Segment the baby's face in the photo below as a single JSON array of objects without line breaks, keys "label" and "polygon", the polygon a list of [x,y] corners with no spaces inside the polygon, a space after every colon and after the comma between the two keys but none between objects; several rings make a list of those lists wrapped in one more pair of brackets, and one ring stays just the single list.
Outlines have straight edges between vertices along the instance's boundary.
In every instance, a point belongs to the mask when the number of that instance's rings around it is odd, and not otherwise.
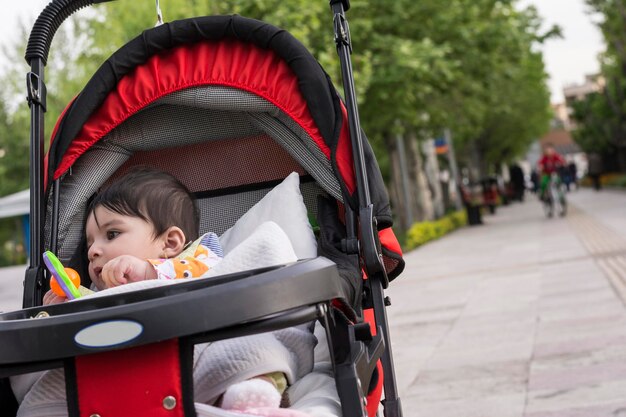
[{"label": "baby's face", "polygon": [[104,289],[105,287],[100,274],[103,267],[107,262],[121,255],[131,255],[141,259],[152,259],[161,258],[163,253],[163,242],[159,239],[154,237],[154,226],[138,217],[128,216],[113,212],[99,205],[89,216],[86,223],[86,237],[88,250],[89,274],[92,281],[98,289]]}]

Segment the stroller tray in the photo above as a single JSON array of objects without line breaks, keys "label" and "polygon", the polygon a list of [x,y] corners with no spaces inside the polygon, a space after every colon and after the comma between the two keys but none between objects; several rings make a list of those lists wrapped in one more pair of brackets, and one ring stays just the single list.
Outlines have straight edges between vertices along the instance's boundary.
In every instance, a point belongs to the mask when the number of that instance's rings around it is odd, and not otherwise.
[{"label": "stroller tray", "polygon": [[[173,338],[205,334],[226,329],[236,325],[259,322],[277,316],[329,301],[336,298],[344,298],[336,265],[325,258],[319,257],[280,266],[248,271],[205,279],[195,279],[188,282],[100,297],[88,298],[61,304],[35,307],[0,315],[0,377],[59,366],[64,359],[81,355],[148,344]],[[319,312],[310,317],[296,314],[302,322],[319,316]]]}]

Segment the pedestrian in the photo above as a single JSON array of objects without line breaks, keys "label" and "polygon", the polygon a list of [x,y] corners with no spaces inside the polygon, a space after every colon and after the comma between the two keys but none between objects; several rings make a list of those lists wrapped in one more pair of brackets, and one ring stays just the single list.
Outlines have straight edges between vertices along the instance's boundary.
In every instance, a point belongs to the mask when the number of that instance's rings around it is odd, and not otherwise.
[{"label": "pedestrian", "polygon": [[524,174],[522,168],[517,164],[512,164],[509,169],[509,175],[513,190],[513,198],[514,200],[522,202],[524,197],[525,182],[524,178]]},{"label": "pedestrian", "polygon": [[532,191],[533,193],[537,193],[539,186],[539,178],[538,173],[536,169],[533,169],[530,176],[531,181],[532,185]]},{"label": "pedestrian", "polygon": [[570,180],[573,185],[577,190],[578,188],[578,173],[576,164],[572,159],[567,166],[569,173]]},{"label": "pedestrian", "polygon": [[601,188],[600,176],[603,172],[603,163],[601,155],[596,152],[592,152],[587,155],[588,164],[587,175],[592,179],[593,188],[598,192]]}]

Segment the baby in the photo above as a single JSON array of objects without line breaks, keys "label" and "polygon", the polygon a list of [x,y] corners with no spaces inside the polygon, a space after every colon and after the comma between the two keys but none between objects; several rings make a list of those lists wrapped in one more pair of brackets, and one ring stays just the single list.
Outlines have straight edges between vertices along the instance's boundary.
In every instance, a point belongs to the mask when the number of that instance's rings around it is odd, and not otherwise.
[{"label": "baby", "polygon": [[[224,256],[217,237],[213,232],[198,237],[199,217],[192,195],[187,188],[171,175],[151,168],[142,168],[133,170],[97,194],[89,205],[85,227],[89,276],[96,289],[101,290],[133,282],[154,279],[203,278]],[[277,358],[295,355],[300,363],[296,372],[289,372],[290,380],[312,368],[312,355],[315,339],[311,332],[302,328],[291,328],[268,334],[245,337],[196,346],[193,369],[204,370],[204,374],[194,375],[195,401],[209,403],[226,409],[241,410],[252,407],[279,407],[288,382],[285,370],[294,367],[293,360],[283,366]],[[268,360],[273,363],[257,364],[255,369],[265,369],[256,376],[247,369],[248,379],[229,385],[224,392],[215,391],[215,373],[225,374],[224,381],[237,381],[229,368],[215,370],[215,358],[222,355],[221,361],[241,362],[242,358],[232,356],[264,346],[274,345],[281,351]],[[29,394],[33,398],[41,398],[37,391],[45,390],[45,374],[25,397],[17,416],[29,416]],[[66,300],[50,291],[44,295],[44,304],[62,303]],[[262,358],[259,352],[250,352],[251,357]],[[58,371],[58,375],[48,375],[47,378],[59,378],[62,374]]]}]

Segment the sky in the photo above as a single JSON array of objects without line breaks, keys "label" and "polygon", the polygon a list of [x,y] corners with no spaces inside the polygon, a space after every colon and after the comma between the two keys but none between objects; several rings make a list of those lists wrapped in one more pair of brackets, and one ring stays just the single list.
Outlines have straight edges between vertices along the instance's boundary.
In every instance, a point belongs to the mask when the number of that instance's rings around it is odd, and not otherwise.
[{"label": "sky", "polygon": [[[584,0],[518,0],[520,6],[534,5],[544,19],[546,29],[557,23],[563,29],[564,39],[549,40],[542,48],[547,71],[550,77],[549,84],[552,102],[563,102],[562,89],[565,85],[583,83],[585,75],[599,71],[596,55],[603,49],[602,38],[597,28],[592,24],[591,19],[585,12]],[[0,44],[6,44],[8,39],[12,39],[20,20],[27,23],[27,27],[31,27],[35,19],[50,1],[48,0],[1,0],[3,4],[0,13]],[[324,0],[310,0],[314,1],[326,1]]]},{"label": "sky", "polygon": [[599,71],[597,56],[604,48],[601,32],[592,22],[592,18],[586,12],[586,7],[583,0],[519,0],[520,6],[531,5],[536,7],[540,15],[544,20],[544,25],[546,29],[557,23],[561,28],[563,33],[563,39],[551,39],[542,48],[546,70],[550,77],[549,83],[552,102],[564,102],[562,90],[565,85],[584,83],[585,75],[595,73]]}]

